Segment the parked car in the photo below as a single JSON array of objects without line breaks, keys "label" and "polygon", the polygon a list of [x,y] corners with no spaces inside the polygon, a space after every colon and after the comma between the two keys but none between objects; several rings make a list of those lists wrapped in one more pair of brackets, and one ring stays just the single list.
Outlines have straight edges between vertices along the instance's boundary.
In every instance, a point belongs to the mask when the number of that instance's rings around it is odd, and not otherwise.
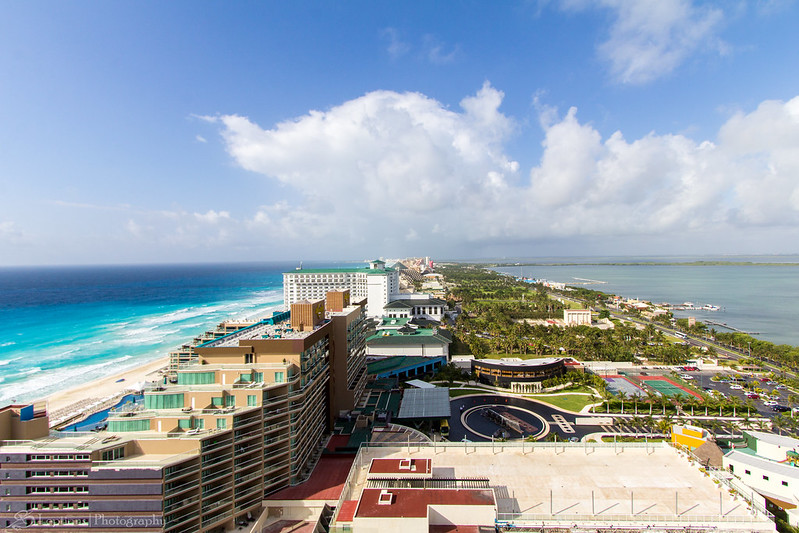
[{"label": "parked car", "polygon": [[777,402],[773,400],[767,400],[762,403],[766,406],[772,407],[778,405],[778,402]]},{"label": "parked car", "polygon": [[779,412],[786,412],[791,410],[789,407],[777,404],[777,405],[772,406],[772,411]]},{"label": "parked car", "polygon": [[754,393],[747,393],[746,396],[750,399],[759,399],[760,397],[758,394]]},{"label": "parked car", "polygon": [[737,390],[742,390],[743,388],[744,387],[738,384],[732,384],[731,386],[730,384],[730,389]]}]

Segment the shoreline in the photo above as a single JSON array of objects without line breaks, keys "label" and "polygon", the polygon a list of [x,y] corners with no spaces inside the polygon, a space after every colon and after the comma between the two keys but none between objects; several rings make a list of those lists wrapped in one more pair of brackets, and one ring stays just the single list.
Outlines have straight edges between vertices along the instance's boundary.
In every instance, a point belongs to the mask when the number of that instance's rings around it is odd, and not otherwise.
[{"label": "shoreline", "polygon": [[53,393],[45,397],[37,399],[34,403],[46,402],[51,428],[82,415],[90,415],[95,412],[109,407],[115,404],[121,396],[129,392],[138,383],[162,379],[162,370],[169,366],[169,356],[163,356],[126,370],[87,382],[65,390]]}]

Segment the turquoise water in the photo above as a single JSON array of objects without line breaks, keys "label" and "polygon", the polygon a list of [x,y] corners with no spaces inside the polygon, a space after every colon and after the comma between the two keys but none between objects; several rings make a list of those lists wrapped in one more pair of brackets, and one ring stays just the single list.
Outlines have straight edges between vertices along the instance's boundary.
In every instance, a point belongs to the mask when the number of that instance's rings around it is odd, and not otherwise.
[{"label": "turquoise water", "polygon": [[261,313],[268,313],[282,306],[282,271],[293,269],[294,264],[265,264],[47,268],[22,268],[0,269],[0,322],[5,326],[0,339],[0,404],[28,401],[163,357],[170,351],[227,318],[243,318]]},{"label": "turquoise water", "polygon": [[[758,338],[779,344],[799,345],[799,256],[772,257],[765,258],[751,257],[724,257],[725,261],[778,262],[797,262],[796,266],[736,265],[702,266],[674,265],[596,265],[584,264],[564,266],[521,266],[496,269],[517,276],[548,279],[604,292],[654,302],[709,304],[721,307],[720,311],[682,311],[675,313],[678,317],[694,316],[701,321],[710,320],[730,325],[746,331],[759,333]],[[614,261],[637,261],[645,259],[615,258]],[[696,260],[696,258],[668,258],[673,261]],[[584,280],[596,280],[604,283],[584,284]],[[646,258],[647,261],[662,261],[662,258]],[[729,331],[714,325],[718,331]],[[590,258],[580,262],[592,262]],[[610,260],[603,258],[596,262]]]}]

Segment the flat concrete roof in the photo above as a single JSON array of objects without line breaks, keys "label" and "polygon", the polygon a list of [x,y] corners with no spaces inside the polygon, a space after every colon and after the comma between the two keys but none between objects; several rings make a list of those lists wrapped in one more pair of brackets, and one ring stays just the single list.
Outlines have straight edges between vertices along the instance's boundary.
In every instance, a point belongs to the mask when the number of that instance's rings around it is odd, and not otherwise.
[{"label": "flat concrete roof", "polygon": [[347,500],[359,499],[365,487],[370,463],[374,458],[428,458],[433,460],[433,478],[487,478],[496,495],[498,517],[501,521],[512,513],[517,524],[524,520],[537,524],[613,524],[645,529],[649,524],[656,530],[673,526],[712,527],[726,531],[774,531],[774,523],[761,513],[753,515],[746,502],[732,497],[726,487],[718,485],[672,447],[664,443],[624,445],[582,443],[557,445],[551,443],[478,445],[471,443],[451,443],[448,447],[438,444],[362,448],[350,483],[351,487],[342,497]]}]

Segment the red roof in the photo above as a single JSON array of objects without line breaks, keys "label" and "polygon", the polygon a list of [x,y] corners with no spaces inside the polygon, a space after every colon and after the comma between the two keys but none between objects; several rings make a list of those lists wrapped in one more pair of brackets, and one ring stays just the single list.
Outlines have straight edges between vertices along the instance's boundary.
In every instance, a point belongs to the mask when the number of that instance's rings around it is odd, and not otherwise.
[{"label": "red roof", "polygon": [[350,439],[350,435],[332,435],[329,440],[327,444],[326,449],[331,452],[335,452],[337,447],[346,447]]},{"label": "red roof", "polygon": [[[493,493],[490,489],[363,489],[356,514],[357,517],[384,518],[392,517],[397,518],[420,518],[427,517],[428,505],[495,505]],[[380,493],[386,490],[391,493],[391,504],[379,504]]]},{"label": "red roof", "polygon": [[337,517],[337,522],[351,522],[354,518],[358,503],[358,500],[345,500],[342,505]]},{"label": "red roof", "polygon": [[310,478],[302,484],[281,490],[266,497],[267,500],[338,500],[355,457],[352,453],[344,455],[322,455]]},{"label": "red roof", "polygon": [[373,459],[370,467],[369,474],[431,474],[432,463],[430,459]]}]

